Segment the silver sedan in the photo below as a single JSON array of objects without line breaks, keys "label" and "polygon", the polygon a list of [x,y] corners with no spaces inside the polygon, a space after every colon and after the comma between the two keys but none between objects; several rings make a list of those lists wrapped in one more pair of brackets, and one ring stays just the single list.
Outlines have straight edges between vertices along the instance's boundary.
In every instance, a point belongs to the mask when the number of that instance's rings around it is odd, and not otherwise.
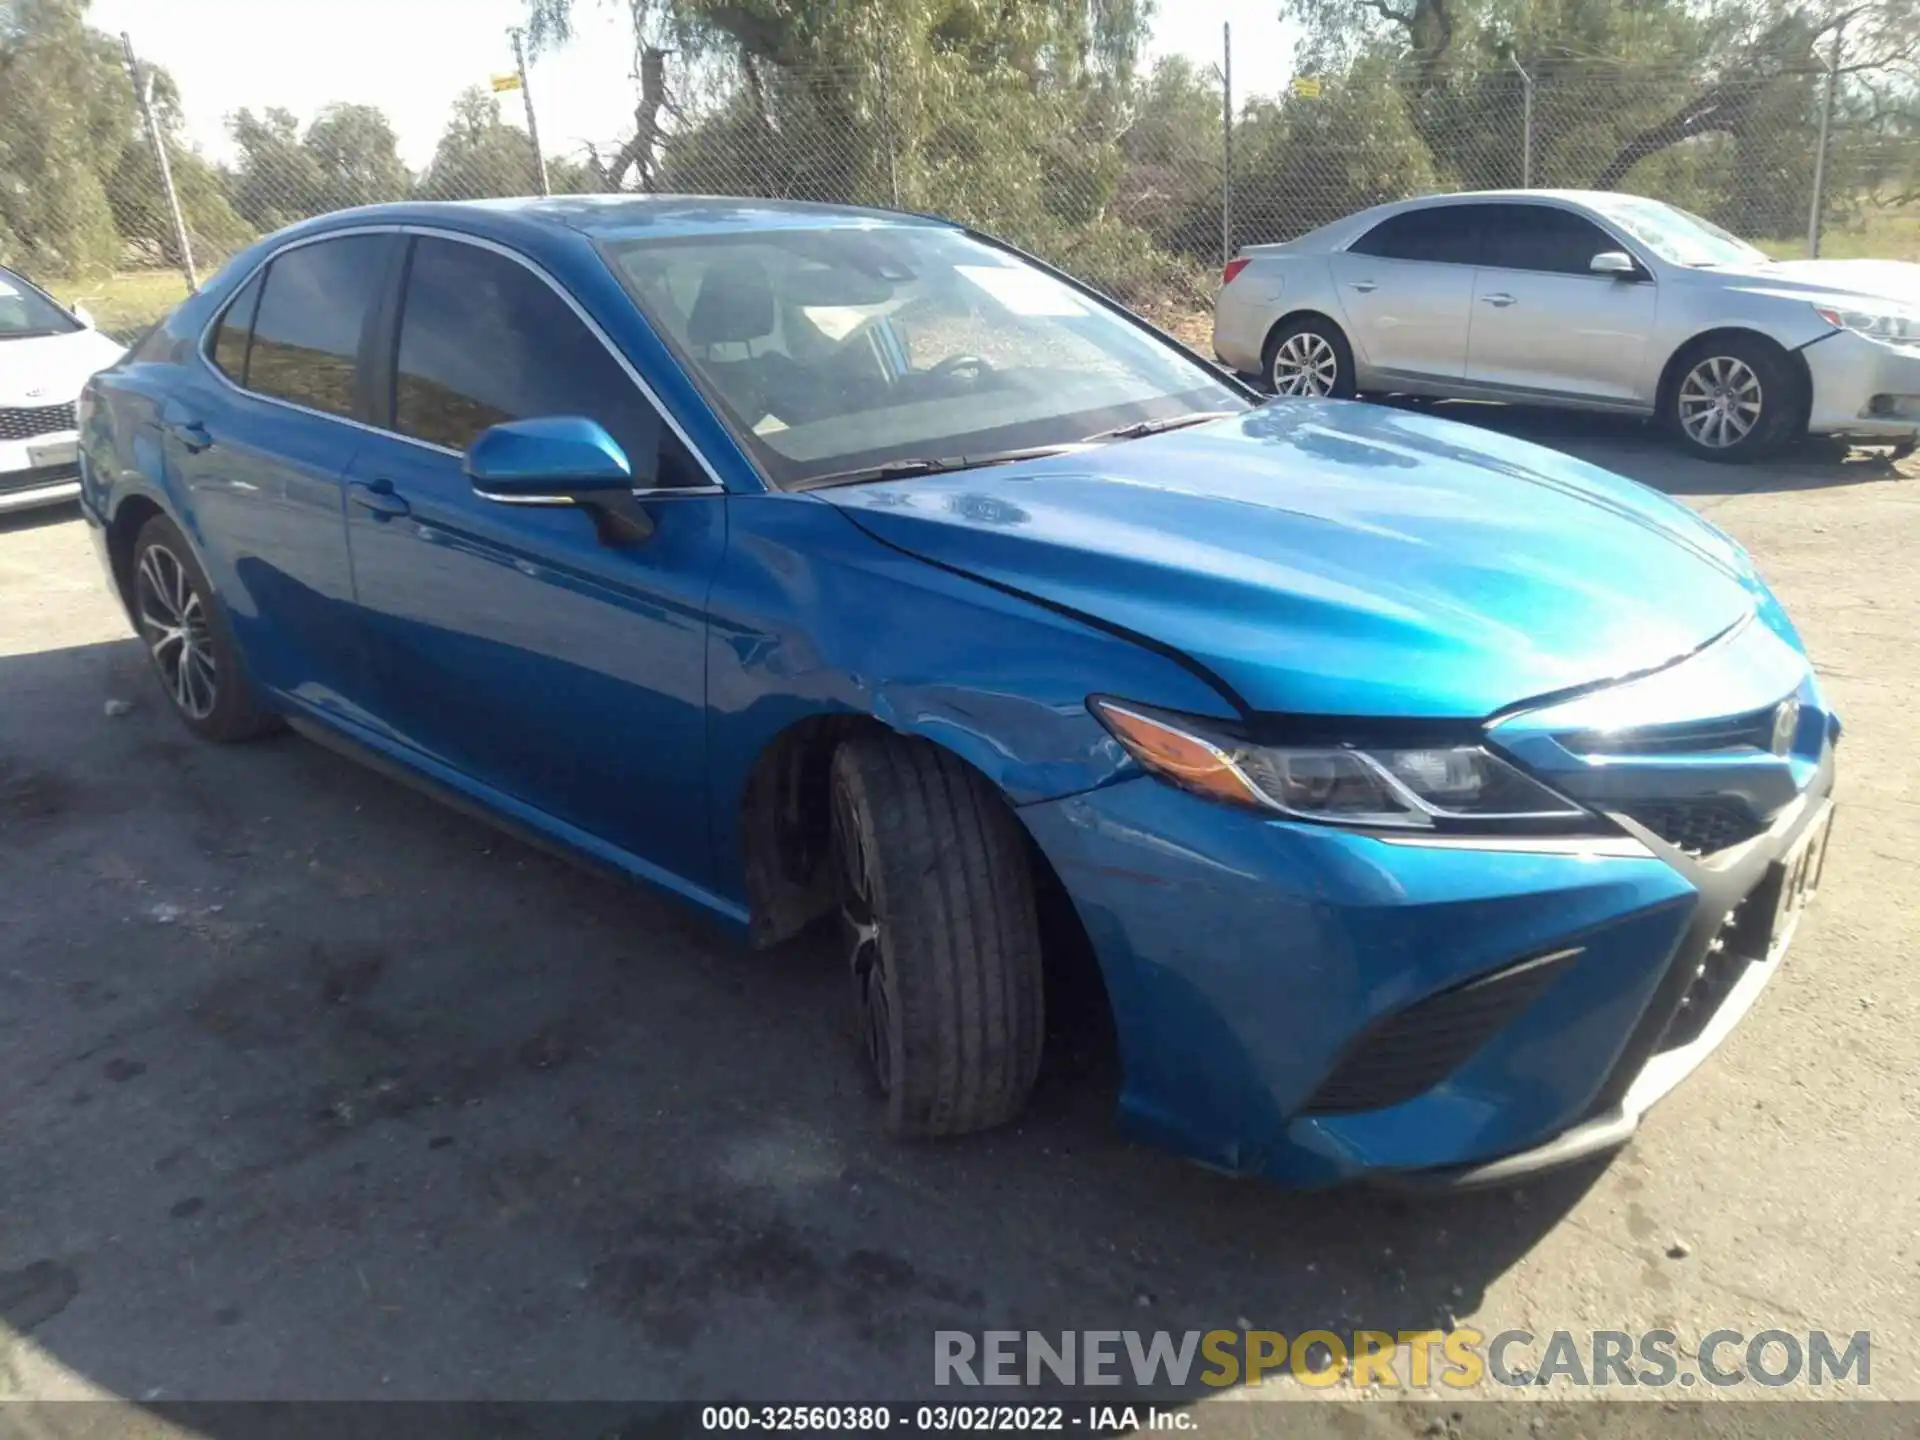
[{"label": "silver sedan", "polygon": [[1409,394],[1564,406],[1658,419],[1694,453],[1721,461],[1758,459],[1808,432],[1885,443],[1909,454],[1920,436],[1920,264],[1867,260],[1778,261],[1704,220],[1663,202],[1607,192],[1513,191],[1438,196],[1374,207],[1283,244],[1248,246],[1227,266],[1215,307],[1214,346],[1221,360],[1285,395]]}]

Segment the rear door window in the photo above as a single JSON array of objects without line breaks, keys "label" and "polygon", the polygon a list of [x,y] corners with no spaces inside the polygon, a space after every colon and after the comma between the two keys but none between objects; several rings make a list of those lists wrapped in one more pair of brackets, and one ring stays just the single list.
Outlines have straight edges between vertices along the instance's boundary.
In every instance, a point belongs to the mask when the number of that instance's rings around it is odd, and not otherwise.
[{"label": "rear door window", "polygon": [[245,363],[245,388],[328,414],[350,417],[355,414],[359,368],[357,363],[365,322],[377,298],[389,252],[390,235],[365,233],[305,244],[281,253],[269,265],[255,315]]},{"label": "rear door window", "polygon": [[1348,247],[1350,252],[1379,258],[1439,263],[1476,264],[1479,244],[1477,206],[1455,205],[1424,208],[1402,212],[1381,222]]}]

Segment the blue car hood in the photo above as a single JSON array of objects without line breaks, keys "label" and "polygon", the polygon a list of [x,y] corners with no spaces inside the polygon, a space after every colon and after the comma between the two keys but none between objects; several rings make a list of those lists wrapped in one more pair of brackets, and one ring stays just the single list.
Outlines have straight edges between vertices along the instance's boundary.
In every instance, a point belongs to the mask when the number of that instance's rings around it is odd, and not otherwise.
[{"label": "blue car hood", "polygon": [[1033,462],[816,491],[886,545],[1179,651],[1225,683],[1243,705],[1257,711],[1399,717],[1481,717],[1533,697],[1656,667],[1693,650],[1751,611],[1765,594],[1741,549],[1680,504],[1623,478],[1540,446],[1412,413],[1348,402],[1279,401],[1230,420]]}]

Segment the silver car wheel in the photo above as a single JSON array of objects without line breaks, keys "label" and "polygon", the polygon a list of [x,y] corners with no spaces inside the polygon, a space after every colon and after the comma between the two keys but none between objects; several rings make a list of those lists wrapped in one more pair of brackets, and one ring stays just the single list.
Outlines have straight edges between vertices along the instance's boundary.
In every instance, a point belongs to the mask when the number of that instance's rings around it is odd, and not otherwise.
[{"label": "silver car wheel", "polygon": [[1765,395],[1759,378],[1750,366],[1738,358],[1722,355],[1703,359],[1688,372],[1678,391],[1678,419],[1688,438],[1707,449],[1726,449],[1747,438],[1761,418]]},{"label": "silver car wheel", "polygon": [[1331,394],[1338,379],[1339,363],[1337,353],[1325,337],[1309,331],[1302,331],[1286,337],[1276,349],[1271,368],[1271,376],[1275,394],[1290,396],[1326,396]]},{"label": "silver car wheel", "polygon": [[163,545],[151,544],[142,552],[135,580],[138,624],[166,689],[177,707],[191,719],[205,720],[217,704],[217,669],[206,607],[179,558]]}]

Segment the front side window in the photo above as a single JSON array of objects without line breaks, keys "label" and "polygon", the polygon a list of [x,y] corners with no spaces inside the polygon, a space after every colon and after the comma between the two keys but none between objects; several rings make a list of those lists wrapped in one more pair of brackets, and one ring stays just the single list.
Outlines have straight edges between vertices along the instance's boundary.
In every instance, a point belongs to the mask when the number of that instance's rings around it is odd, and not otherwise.
[{"label": "front side window", "polygon": [[1515,204],[1488,207],[1493,212],[1485,229],[1481,264],[1488,267],[1583,275],[1591,274],[1591,261],[1596,254],[1620,249],[1619,243],[1605,232],[1576,213],[1548,206]]},{"label": "front side window", "polygon": [[35,287],[11,270],[0,266],[0,341],[70,333],[82,328],[77,320]]},{"label": "front side window", "polygon": [[609,242],[604,248],[614,272],[772,482],[785,487],[895,460],[950,459],[1018,448],[1072,444],[1119,425],[1246,408],[1246,400],[1205,367],[1046,272],[972,237],[942,227],[886,226],[727,232],[699,237]]},{"label": "front side window", "polygon": [[1349,247],[1350,252],[1382,258],[1437,263],[1476,264],[1478,244],[1476,206],[1452,205],[1414,209],[1386,218]]},{"label": "front side window", "polygon": [[350,417],[355,411],[357,360],[364,325],[380,285],[389,236],[368,233],[311,243],[282,252],[270,262],[257,306],[245,368],[245,388],[330,414]]},{"label": "front side window", "polygon": [[705,479],[644,395],[606,347],[544,280],[516,260],[479,246],[433,237],[416,239],[408,269],[396,354],[393,429],[417,439],[463,451],[483,429],[509,420],[566,415],[584,416],[601,424],[634,462],[657,455],[660,485],[696,484]]}]

